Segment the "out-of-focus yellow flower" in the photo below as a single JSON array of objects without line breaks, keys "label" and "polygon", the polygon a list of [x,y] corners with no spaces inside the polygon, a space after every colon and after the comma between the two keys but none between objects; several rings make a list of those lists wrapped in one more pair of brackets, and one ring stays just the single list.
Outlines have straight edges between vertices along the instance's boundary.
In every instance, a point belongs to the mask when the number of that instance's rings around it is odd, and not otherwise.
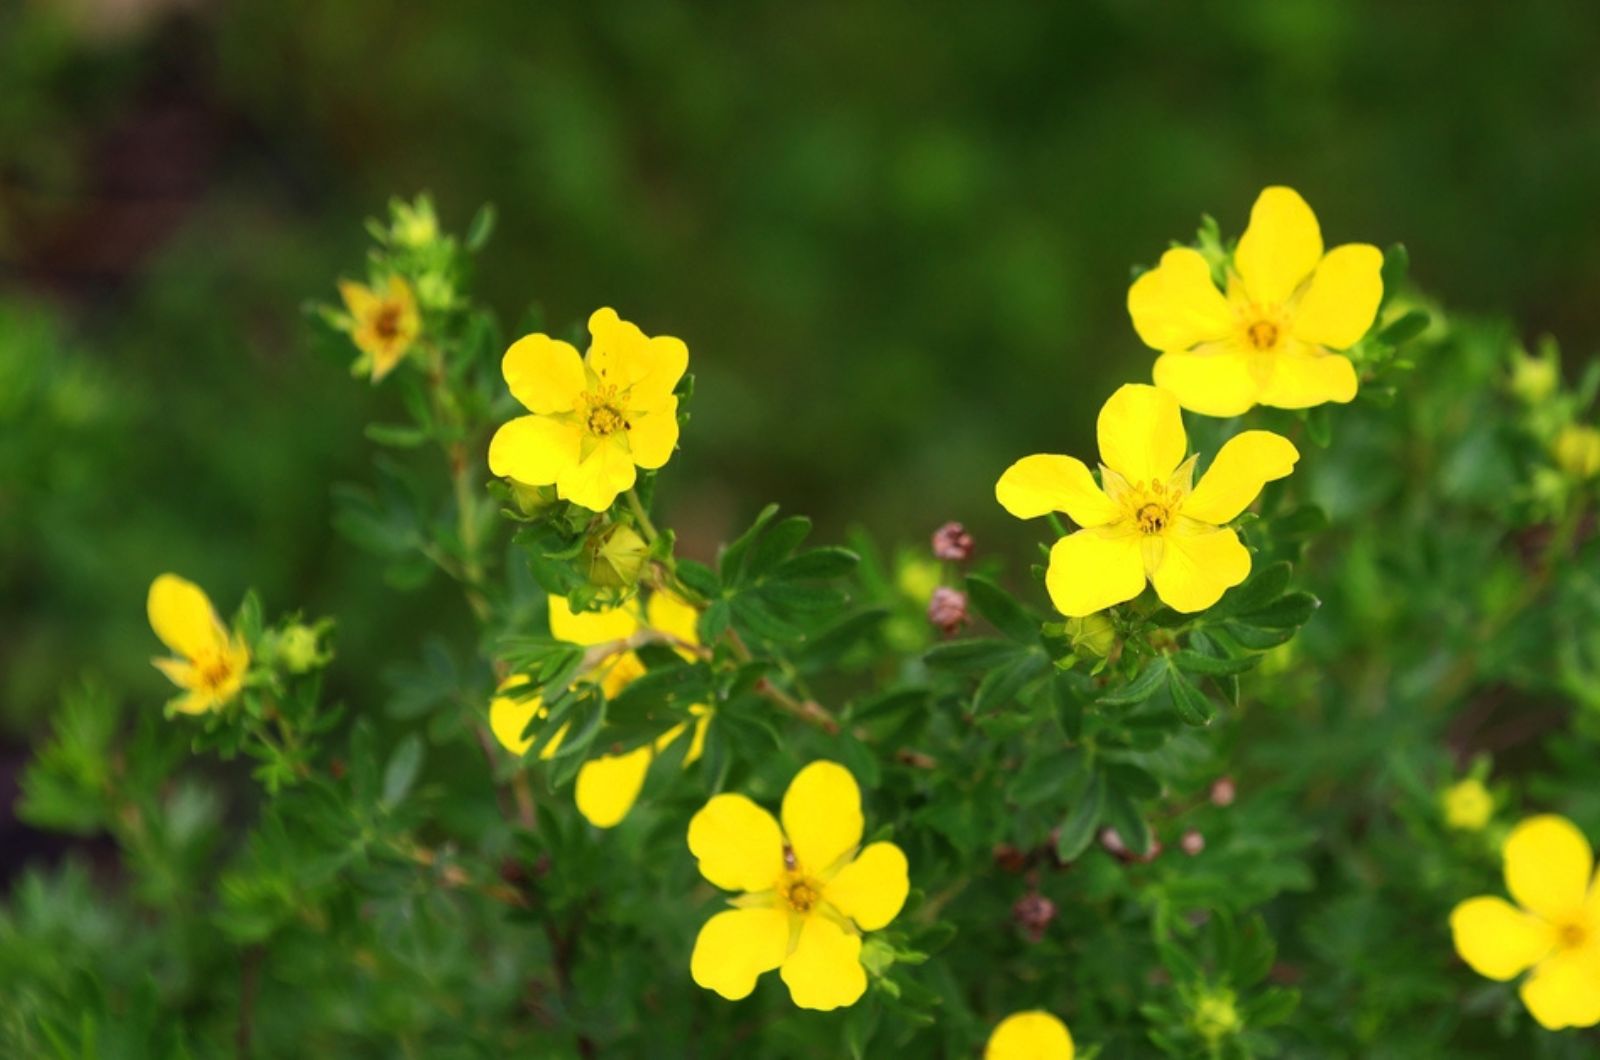
[{"label": "out-of-focus yellow flower", "polygon": [[559,496],[592,511],[604,511],[636,481],[636,468],[658,469],[668,461],[678,441],[677,398],[672,393],[687,367],[688,351],[682,340],[664,336],[650,337],[606,307],[590,316],[591,346],[583,359],[572,346],[542,334],[528,335],[510,346],[502,362],[503,375],[513,395],[533,413],[504,423],[492,438],[488,455],[491,472],[530,485],[555,485]]},{"label": "out-of-focus yellow flower", "polygon": [[[629,639],[643,627],[664,633],[685,645],[698,645],[696,609],[663,592],[656,592],[648,602],[642,623],[635,603],[597,612],[573,612],[564,596],[549,598],[550,631],[556,639],[587,647]],[[603,755],[585,762],[577,774],[575,798],[579,810],[595,827],[610,828],[620,822],[635,804],[655,755],[662,752],[690,728],[687,721],[668,730],[651,743],[618,755]],[[526,675],[515,674],[503,681],[490,705],[490,729],[504,748],[519,756],[526,754],[535,740],[523,734],[532,721],[549,714],[540,697],[507,695],[528,682]],[[647,670],[634,652],[626,649],[603,659],[586,679],[596,682],[607,699],[615,697]],[[701,756],[712,711],[698,703],[689,709],[696,718],[683,764],[686,768]],[[541,748],[540,759],[549,759],[557,753],[568,729],[564,724]],[[679,652],[689,658],[691,653],[680,647]]]},{"label": "out-of-focus yellow flower", "polygon": [[284,666],[290,673],[303,674],[327,661],[320,650],[318,630],[301,623],[294,623],[281,632],[277,645],[278,654]]},{"label": "out-of-focus yellow flower", "polygon": [[1543,815],[1524,820],[1511,832],[1502,850],[1507,888],[1521,909],[1495,896],[1476,897],[1459,904],[1449,919],[1457,952],[1476,972],[1497,981],[1509,981],[1531,968],[1519,991],[1530,1013],[1544,1028],[1588,1027],[1600,1022],[1600,880],[1594,879],[1594,855],[1588,840],[1570,821],[1557,815]]},{"label": "out-of-focus yellow flower", "polygon": [[431,199],[423,194],[413,204],[398,200],[391,203],[393,221],[391,227],[392,238],[401,245],[415,249],[432,242],[438,237],[438,226],[436,214]]},{"label": "out-of-focus yellow flower", "polygon": [[1235,996],[1232,991],[1221,989],[1203,993],[1196,999],[1191,1021],[1197,1033],[1208,1041],[1214,1042],[1237,1032],[1242,1026],[1235,1003]]},{"label": "out-of-focus yellow flower", "polygon": [[1266,482],[1290,475],[1299,454],[1284,437],[1261,430],[1244,431],[1223,445],[1198,485],[1191,485],[1197,456],[1185,457],[1187,442],[1178,401],[1168,391],[1131,383],[1117,390],[1100,411],[1097,428],[1102,465],[1099,485],[1085,464],[1067,455],[1042,454],[1026,457],[1009,467],[996,484],[996,499],[1012,514],[1025,520],[1059,510],[1084,528],[1058,541],[1051,551],[1045,584],[1056,608],[1069,617],[1083,617],[1138,596],[1149,579],[1161,600],[1178,612],[1193,613],[1212,606],[1227,589],[1245,580],[1251,568],[1250,555],[1232,529],[1224,527],[1253,501]]},{"label": "out-of-focus yellow flower", "polygon": [[942,567],[937,561],[916,556],[902,556],[896,576],[896,583],[901,592],[919,605],[924,605],[940,585],[943,576]]},{"label": "out-of-focus yellow flower", "polygon": [[352,320],[351,337],[361,354],[355,366],[357,373],[370,372],[370,378],[375,383],[386,377],[408,352],[421,330],[421,319],[413,292],[405,280],[397,275],[390,275],[385,289],[381,292],[352,281],[339,281],[339,291]]},{"label": "out-of-focus yellow flower", "polygon": [[1447,824],[1450,828],[1466,831],[1478,831],[1483,829],[1492,817],[1494,805],[1492,796],[1482,782],[1474,778],[1468,778],[1455,783],[1445,790],[1442,796],[1443,813]]},{"label": "out-of-focus yellow flower", "polygon": [[1600,430],[1587,425],[1569,424],[1558,433],[1553,444],[1553,451],[1557,464],[1562,471],[1575,479],[1586,480],[1600,473]]},{"label": "out-of-focus yellow flower", "polygon": [[705,879],[724,890],[744,892],[729,901],[734,908],[714,915],[700,930],[690,961],[694,982],[732,1001],[750,995],[760,974],[778,968],[794,1003],[801,1008],[829,1010],[855,1003],[868,984],[861,958],[861,932],[882,929],[899,913],[909,890],[907,859],[896,844],[878,841],[860,849],[864,826],[858,785],[847,769],[829,761],[816,761],[803,768],[791,782],[781,805],[782,828],[767,811],[739,793],[715,796],[690,820],[687,842]]},{"label": "out-of-focus yellow flower", "polygon": [[989,1039],[984,1054],[985,1060],[1072,1060],[1075,1053],[1074,1043],[1066,1024],[1050,1013],[1040,1009],[1012,1014],[997,1024]]},{"label": "out-of-focus yellow flower", "polygon": [[152,659],[153,664],[185,693],[171,701],[171,708],[186,714],[200,714],[223,707],[239,693],[251,656],[243,640],[231,634],[224,626],[207,595],[196,584],[168,572],[157,577],[148,591],[147,608],[149,623],[158,637],[176,657]]},{"label": "out-of-focus yellow flower", "polygon": [[1249,224],[1234,254],[1225,294],[1217,288],[1207,259],[1191,248],[1167,250],[1158,267],[1140,276],[1129,289],[1128,306],[1136,331],[1147,345],[1162,352],[1154,367],[1154,382],[1174,393],[1185,408],[1211,416],[1234,416],[1258,404],[1289,409],[1353,400],[1359,383],[1351,361],[1339,352],[1356,344],[1373,324],[1382,295],[1382,252],[1368,244],[1345,244],[1325,253],[1317,218],[1299,194],[1288,187],[1269,187],[1255,200]]},{"label": "out-of-focus yellow flower", "polygon": [[1539,405],[1555,393],[1560,381],[1560,370],[1558,361],[1552,353],[1543,353],[1531,356],[1519,350],[1513,354],[1510,389],[1519,399],[1529,405]]}]

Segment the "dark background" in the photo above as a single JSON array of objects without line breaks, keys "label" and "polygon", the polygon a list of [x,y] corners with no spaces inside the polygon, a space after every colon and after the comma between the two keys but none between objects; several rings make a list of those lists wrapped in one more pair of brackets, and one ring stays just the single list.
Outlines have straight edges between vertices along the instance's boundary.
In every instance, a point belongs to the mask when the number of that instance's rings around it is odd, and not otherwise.
[{"label": "dark background", "polygon": [[708,13],[654,4],[425,4],[378,0],[210,4],[164,0],[0,1],[0,801],[64,683],[97,673],[145,710],[166,699],[142,606],[151,577],[169,568],[202,582],[226,611],[255,585],[272,613],[298,608],[341,617],[336,690],[358,709],[380,702],[379,661],[412,654],[426,628],[468,629],[467,614],[446,586],[397,597],[370,562],[330,531],[330,484],[370,478],[365,422],[397,418],[395,393],[348,377],[352,348],[320,339],[301,308],[362,271],[363,217],[382,214],[387,196],[432,190],[447,226],[460,229],[482,201],[498,205],[501,226],[481,259],[479,291],[510,322],[537,300],[551,321],[581,320],[599,304],[689,343],[698,384],[691,425],[660,489],[665,516],[699,557],[769,499],[815,516],[825,539],[861,523],[887,539],[917,542],[946,517],[967,521],[987,551],[1023,556],[1031,533],[993,504],[992,481],[1009,460],[1039,449],[1091,453],[1093,412],[1114,385],[1148,372],[1123,306],[1130,267],[1191,234],[1203,210],[1237,236],[1260,186],[1289,182],[1315,206],[1329,241],[1407,242],[1416,279],[1450,308],[1515,316],[1527,339],[1549,330],[1580,355],[1595,347],[1600,279],[1600,9],[1591,3],[1171,2],[817,5],[748,4]]}]

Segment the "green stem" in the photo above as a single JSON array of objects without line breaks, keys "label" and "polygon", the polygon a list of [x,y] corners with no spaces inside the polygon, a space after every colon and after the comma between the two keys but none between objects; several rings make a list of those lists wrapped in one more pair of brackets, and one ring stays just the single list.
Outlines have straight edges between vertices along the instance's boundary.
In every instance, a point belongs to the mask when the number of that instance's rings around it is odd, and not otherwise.
[{"label": "green stem", "polygon": [[654,545],[659,538],[659,534],[638,496],[635,490],[630,488],[626,493],[629,508],[641,532],[649,544]]}]

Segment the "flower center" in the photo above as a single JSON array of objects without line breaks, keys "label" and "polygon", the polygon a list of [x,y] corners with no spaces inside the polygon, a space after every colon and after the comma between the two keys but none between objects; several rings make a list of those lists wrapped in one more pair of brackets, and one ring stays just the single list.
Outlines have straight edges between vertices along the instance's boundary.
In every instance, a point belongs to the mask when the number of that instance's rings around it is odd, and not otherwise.
[{"label": "flower center", "polygon": [[808,913],[820,898],[820,892],[812,882],[802,876],[789,880],[783,887],[783,896],[790,909],[798,913]]},{"label": "flower center", "polygon": [[1141,532],[1148,535],[1160,533],[1167,526],[1170,516],[1168,509],[1163,505],[1156,503],[1147,503],[1139,508],[1136,517]]},{"label": "flower center", "polygon": [[1587,927],[1579,921],[1572,921],[1561,925],[1557,928],[1558,946],[1562,949],[1579,949],[1586,944],[1589,934]]},{"label": "flower center", "polygon": [[373,324],[374,330],[381,339],[392,340],[399,335],[400,306],[392,304],[385,304],[378,313]]},{"label": "flower center", "polygon": [[213,692],[222,687],[232,677],[232,668],[227,659],[219,657],[196,664],[201,684],[208,690]]},{"label": "flower center", "polygon": [[1172,524],[1177,507],[1183,495],[1183,490],[1174,487],[1169,490],[1169,482],[1151,481],[1140,488],[1136,488],[1126,502],[1139,531],[1145,535],[1158,535]]},{"label": "flower center", "polygon": [[1268,351],[1276,347],[1280,334],[1278,325],[1270,320],[1259,319],[1249,324],[1246,330],[1246,336],[1251,346],[1258,351]]},{"label": "flower center", "polygon": [[604,385],[583,395],[586,405],[585,423],[589,433],[598,437],[606,437],[620,429],[629,429],[630,425],[626,418],[617,396],[617,388],[613,385]]}]

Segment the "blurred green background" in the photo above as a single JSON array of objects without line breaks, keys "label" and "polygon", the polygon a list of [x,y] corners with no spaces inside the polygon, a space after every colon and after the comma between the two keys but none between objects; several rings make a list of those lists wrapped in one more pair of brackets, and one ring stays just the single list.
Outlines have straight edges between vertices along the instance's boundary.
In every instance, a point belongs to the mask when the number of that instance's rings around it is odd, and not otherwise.
[{"label": "blurred green background", "polygon": [[1548,330],[1584,354],[1600,332],[1600,64],[1600,8],[1583,0],[1526,5],[1261,0],[1214,6],[1130,0],[1060,4],[733,5],[714,11],[651,3],[423,5],[390,0],[205,3],[201,0],[3,0],[0,4],[0,807],[9,807],[14,771],[63,683],[92,670],[153,711],[166,699],[142,607],[150,578],[168,568],[200,581],[227,610],[254,584],[273,613],[298,607],[342,617],[336,690],[358,709],[376,703],[379,661],[412,653],[424,630],[469,622],[448,586],[400,597],[329,527],[331,483],[370,478],[365,422],[394,417],[395,393],[348,377],[349,348],[319,338],[300,308],[362,270],[363,217],[381,214],[387,196],[432,190],[447,226],[462,227],[481,201],[497,203],[502,223],[480,262],[480,291],[510,325],[536,300],[552,322],[580,321],[599,304],[689,343],[698,383],[692,421],[660,492],[688,554],[702,557],[768,499],[815,516],[826,539],[859,522],[892,540],[919,541],[947,517],[967,521],[985,551],[1025,557],[1032,530],[1002,516],[991,483],[1010,459],[1039,449],[1090,453],[1094,410],[1114,385],[1148,371],[1122,305],[1130,268],[1192,232],[1203,210],[1236,235],[1260,186],[1290,182],[1317,208],[1329,241],[1407,242],[1417,280],[1452,307],[1514,314],[1529,338]]}]

